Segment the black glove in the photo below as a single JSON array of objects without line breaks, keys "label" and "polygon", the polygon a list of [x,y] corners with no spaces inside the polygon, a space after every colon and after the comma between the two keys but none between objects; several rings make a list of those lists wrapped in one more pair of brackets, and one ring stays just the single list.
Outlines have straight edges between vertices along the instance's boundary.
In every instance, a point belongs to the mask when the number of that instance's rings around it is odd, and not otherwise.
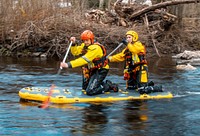
[{"label": "black glove", "polygon": [[72,42],[72,46],[80,45],[78,44],[81,43],[77,40],[73,43]]},{"label": "black glove", "polygon": [[73,46],[77,45],[77,42],[73,42],[75,43],[72,43],[72,47]]},{"label": "black glove", "polygon": [[128,43],[126,39],[123,39],[121,42],[125,45],[129,44]]}]

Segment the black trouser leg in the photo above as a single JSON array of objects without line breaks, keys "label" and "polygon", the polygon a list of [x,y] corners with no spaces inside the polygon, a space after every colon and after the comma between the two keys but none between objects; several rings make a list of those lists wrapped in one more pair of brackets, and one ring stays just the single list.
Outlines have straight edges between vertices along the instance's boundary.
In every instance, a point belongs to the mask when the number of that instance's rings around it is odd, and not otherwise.
[{"label": "black trouser leg", "polygon": [[83,74],[82,87],[83,88],[81,89],[86,90],[87,87],[89,82],[89,79],[85,78]]},{"label": "black trouser leg", "polygon": [[[128,85],[127,89],[133,90],[134,89],[138,89],[138,88],[147,86],[147,82],[142,82],[142,80],[141,80],[143,75],[142,74],[142,70],[139,70],[135,72],[131,72],[130,75],[130,79],[128,81]],[[146,76],[148,76],[147,74]],[[147,80],[148,82],[148,79]]]},{"label": "black trouser leg", "polygon": [[138,88],[138,84],[137,80],[136,73],[131,72],[130,74],[130,78],[127,82],[127,86],[128,84],[127,89],[132,90],[137,89]]},{"label": "black trouser leg", "polygon": [[90,77],[88,85],[86,89],[87,95],[93,95],[100,94],[105,91],[106,91],[105,84],[103,81],[107,75],[108,71],[108,69],[106,69],[102,68],[102,69],[95,70],[91,75],[91,79]]}]

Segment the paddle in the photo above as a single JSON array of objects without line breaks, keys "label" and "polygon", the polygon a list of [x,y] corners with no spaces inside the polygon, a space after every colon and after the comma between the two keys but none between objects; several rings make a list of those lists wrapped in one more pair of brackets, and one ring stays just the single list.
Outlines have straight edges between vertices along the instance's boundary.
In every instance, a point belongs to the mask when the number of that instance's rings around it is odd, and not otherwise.
[{"label": "paddle", "polygon": [[[47,96],[47,99],[43,102],[41,106],[39,106],[39,108],[43,108],[44,109],[48,107],[50,101],[50,97],[52,96],[54,88],[56,87],[54,86],[56,85],[52,84],[49,90],[49,92]],[[69,53],[70,47],[71,49],[72,42],[73,41],[71,41],[68,48],[64,58],[62,62],[65,62],[67,57]],[[61,74],[60,73],[62,69],[62,68],[61,66],[57,73],[57,74]]]}]

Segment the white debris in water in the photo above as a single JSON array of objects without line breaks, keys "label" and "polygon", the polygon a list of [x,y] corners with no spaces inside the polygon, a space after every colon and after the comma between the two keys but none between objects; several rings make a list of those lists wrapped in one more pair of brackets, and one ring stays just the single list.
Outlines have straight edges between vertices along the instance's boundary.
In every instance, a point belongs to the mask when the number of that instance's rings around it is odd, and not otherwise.
[{"label": "white debris in water", "polygon": [[188,63],[187,65],[177,65],[176,68],[178,70],[196,70],[197,68],[193,66]]}]

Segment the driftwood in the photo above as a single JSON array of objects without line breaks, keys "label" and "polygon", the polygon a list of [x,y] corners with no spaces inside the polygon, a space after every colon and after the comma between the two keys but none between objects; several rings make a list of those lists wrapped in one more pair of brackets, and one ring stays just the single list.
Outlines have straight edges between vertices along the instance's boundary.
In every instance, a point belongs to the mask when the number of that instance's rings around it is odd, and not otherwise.
[{"label": "driftwood", "polygon": [[178,17],[163,10],[157,9],[156,8],[155,13],[159,13],[173,18],[177,18]]},{"label": "driftwood", "polygon": [[130,16],[130,19],[133,19],[139,16],[143,15],[148,12],[153,11],[157,9],[163,8],[169,6],[181,4],[197,3],[199,3],[200,1],[200,0],[183,0],[185,1],[181,0],[177,0],[175,1],[168,1],[161,3],[156,4],[149,7],[146,7],[141,10],[138,11],[134,13]]},{"label": "driftwood", "polygon": [[98,9],[94,9],[85,13],[85,18],[89,20],[93,21],[100,24],[107,24],[111,25],[113,24],[117,25],[119,19],[117,15],[115,15],[117,14],[109,11],[103,11]]},{"label": "driftwood", "polygon": [[[111,25],[115,24],[115,25],[127,27],[131,26],[135,23],[132,19],[131,16],[134,12],[135,13],[142,11],[147,7],[148,9],[147,5],[137,4],[132,4],[126,5],[128,4],[122,4],[121,1],[117,1],[114,5],[113,9],[115,10],[113,11],[102,11],[97,9],[89,11],[86,14],[85,12],[85,17],[89,20],[94,21],[101,24],[107,24]],[[170,13],[169,13],[164,9],[157,9],[153,12],[149,12],[151,13],[146,14],[151,21],[155,21],[156,20],[160,21],[162,19],[169,20],[173,22],[177,17],[174,15]],[[141,20],[140,18],[136,19],[140,22]],[[174,19],[171,19],[172,18]]]},{"label": "driftwood", "polygon": [[[157,37],[161,37],[160,36],[164,31],[168,31],[171,26],[175,21],[177,17],[174,15],[168,12],[167,9],[162,8],[163,6],[162,2],[160,5],[153,6],[155,5],[150,6],[136,3],[132,4],[123,4],[122,1],[123,0],[119,0],[114,3],[114,9],[116,13],[123,22],[122,24],[120,21],[119,25],[120,24],[123,26],[134,26],[134,22],[135,23],[141,22],[142,18],[147,29],[146,29],[152,41],[154,49],[159,57],[161,56],[158,49],[156,45],[157,41]],[[133,16],[135,13],[139,13],[138,16],[134,16],[134,19]],[[140,15],[144,15],[145,16],[140,16]]]},{"label": "driftwood", "polygon": [[[97,9],[89,11],[90,12],[85,13],[85,17],[89,20],[93,21],[100,24],[111,25],[115,25],[127,27],[135,23],[129,19],[129,15],[130,15],[136,10],[138,10],[144,7],[146,7],[146,5],[136,4],[124,5],[120,5],[120,3],[115,3],[114,6],[115,12],[108,12],[102,11]],[[162,9],[157,9],[156,12],[149,15],[149,17],[146,13],[145,16],[143,19],[145,25],[149,34],[149,36],[152,40],[153,46],[154,47],[156,52],[159,57],[161,56],[156,46],[156,38],[159,31],[164,31],[166,30],[165,26],[166,23],[171,22],[173,23],[174,20],[172,19],[176,18],[176,16],[171,14],[166,11]],[[165,25],[160,25],[163,24]]]}]

